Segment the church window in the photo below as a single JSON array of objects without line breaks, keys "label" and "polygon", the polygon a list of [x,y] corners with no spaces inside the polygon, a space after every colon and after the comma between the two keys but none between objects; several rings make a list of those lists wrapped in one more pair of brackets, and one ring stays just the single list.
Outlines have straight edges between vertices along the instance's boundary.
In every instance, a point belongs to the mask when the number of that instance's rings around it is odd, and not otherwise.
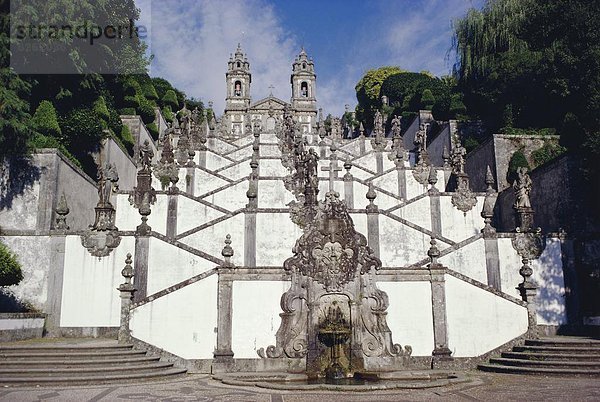
[{"label": "church window", "polygon": [[237,64],[237,68],[240,68],[241,66],[241,64],[238,60]]},{"label": "church window", "polygon": [[306,63],[303,63],[302,65],[302,69],[305,70],[306,68]]},{"label": "church window", "polygon": [[234,96],[242,96],[241,82],[240,81],[236,81],[234,85]]},{"label": "church window", "polygon": [[308,86],[307,82],[302,82],[300,88],[300,92],[302,97],[308,97]]}]

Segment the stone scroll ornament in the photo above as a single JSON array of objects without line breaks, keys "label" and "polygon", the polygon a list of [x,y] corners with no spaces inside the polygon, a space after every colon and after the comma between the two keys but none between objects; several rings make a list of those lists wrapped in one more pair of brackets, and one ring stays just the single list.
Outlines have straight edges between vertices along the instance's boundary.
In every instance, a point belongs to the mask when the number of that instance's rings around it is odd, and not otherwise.
[{"label": "stone scroll ornament", "polygon": [[168,122],[168,127],[163,137],[161,153],[161,157],[154,170],[154,175],[161,183],[162,189],[165,190],[168,188],[169,193],[176,193],[179,189],[175,186],[179,179],[179,168],[175,161],[174,151],[172,144],[172,137],[174,133],[174,129]]},{"label": "stone scroll ornament", "polygon": [[456,179],[456,183],[457,187],[452,196],[451,201],[454,206],[465,214],[473,208],[477,203],[476,195],[471,191],[469,177],[464,169],[465,165],[465,161],[466,149],[462,146],[458,140],[456,140],[451,156],[452,171]]},{"label": "stone scroll ornament", "polygon": [[343,318],[351,323],[351,329],[354,335],[357,359],[368,357],[390,357],[409,356],[412,350],[408,345],[405,349],[392,343],[391,333],[386,321],[386,313],[389,303],[387,294],[376,287],[374,278],[376,271],[381,268],[381,262],[368,246],[365,236],[357,232],[345,204],[336,192],[328,192],[323,200],[318,202],[315,218],[308,222],[303,235],[298,239],[293,249],[294,255],[284,262],[284,268],[291,276],[291,288],[281,296],[281,325],[276,335],[276,344],[258,351],[259,356],[266,358],[298,358],[309,357],[318,343],[318,330],[315,326],[320,311],[326,311],[333,306],[326,304],[330,296],[346,298],[350,305],[349,316]]},{"label": "stone scroll ornament", "polygon": [[101,163],[102,150],[98,167],[98,196],[99,200],[95,208],[95,221],[85,233],[81,237],[82,244],[93,256],[100,257],[108,256],[112,250],[120,244],[121,239],[118,233],[118,229],[115,225],[115,216],[116,212],[110,200],[112,193],[118,190],[118,183],[119,177],[115,165],[107,163],[104,167]]}]

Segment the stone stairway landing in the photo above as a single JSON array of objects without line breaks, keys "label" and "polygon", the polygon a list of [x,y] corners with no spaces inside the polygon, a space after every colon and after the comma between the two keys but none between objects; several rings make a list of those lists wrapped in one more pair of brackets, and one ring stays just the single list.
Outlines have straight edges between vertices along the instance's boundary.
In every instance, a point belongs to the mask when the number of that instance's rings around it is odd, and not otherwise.
[{"label": "stone stairway landing", "polygon": [[186,369],[174,368],[172,363],[161,362],[158,357],[148,356],[144,350],[134,350],[132,345],[122,345],[113,340],[47,340],[43,340],[0,344],[0,386],[80,385],[130,382],[148,380],[160,380],[186,374]]},{"label": "stone stairway landing", "polygon": [[581,337],[574,337],[559,336],[532,340],[526,340],[524,346],[516,346],[509,352],[502,353],[500,357],[490,359],[489,363],[479,365],[478,368],[483,371],[516,374],[589,376],[600,377],[600,339]]}]

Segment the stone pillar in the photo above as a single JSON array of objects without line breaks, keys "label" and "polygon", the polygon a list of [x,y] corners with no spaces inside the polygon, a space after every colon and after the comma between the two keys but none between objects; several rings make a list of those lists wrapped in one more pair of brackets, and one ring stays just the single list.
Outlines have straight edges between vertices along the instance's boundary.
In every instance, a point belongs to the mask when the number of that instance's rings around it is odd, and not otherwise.
[{"label": "stone pillar", "polygon": [[199,151],[199,161],[198,166],[202,168],[206,168],[207,151],[205,149]]},{"label": "stone pillar", "polygon": [[257,214],[255,209],[247,209],[245,213],[245,239],[244,262],[244,266],[249,267],[256,267],[256,230]]},{"label": "stone pillar", "polygon": [[378,257],[380,256],[379,237],[379,219],[378,221],[379,214],[377,205],[373,204],[376,197],[376,193],[373,186],[373,182],[369,182],[369,190],[366,195],[367,199],[369,200],[369,204],[366,208],[367,216],[367,230],[368,234],[367,238],[369,247],[372,249],[374,254]]},{"label": "stone pillar", "polygon": [[432,306],[433,327],[434,335],[434,349],[432,352],[432,369],[448,368],[452,362],[451,351],[448,346],[447,318],[446,313],[445,280],[444,275],[445,267],[436,261],[440,254],[436,246],[436,241],[432,238],[430,242],[431,246],[428,252],[431,261],[428,266],[430,275]]},{"label": "stone pillar", "polygon": [[194,195],[195,179],[195,167],[187,167],[186,170],[187,170],[186,175],[186,192],[191,195]]},{"label": "stone pillar", "polygon": [[431,165],[428,180],[428,182],[431,186],[428,192],[430,203],[431,229],[434,234],[440,236],[442,235],[441,205],[440,198],[440,193],[435,185],[437,182],[437,172],[434,166]]},{"label": "stone pillar", "polygon": [[377,151],[375,152],[376,164],[376,173],[378,174],[382,174],[383,172],[383,154],[381,151]]},{"label": "stone pillar", "polygon": [[134,301],[138,302],[147,296],[147,282],[148,270],[149,244],[150,238],[147,236],[136,235],[135,242],[135,248],[134,267],[136,274],[134,277],[134,286],[137,290],[134,296]]},{"label": "stone pillar", "polygon": [[494,214],[494,209],[497,197],[497,194],[493,187],[494,181],[489,165],[488,165],[485,182],[487,186],[485,199],[481,215],[484,220],[485,225],[482,231],[484,239],[484,243],[486,260],[487,282],[488,285],[498,290],[501,290],[501,281],[499,261],[498,241],[497,236],[496,229],[491,225]]},{"label": "stone pillar", "polygon": [[136,289],[131,282],[131,278],[134,276],[133,267],[131,266],[132,260],[129,252],[125,261],[126,264],[124,268],[121,272],[122,276],[125,278],[125,282],[116,289],[120,291],[121,304],[120,319],[120,324],[118,334],[118,344],[126,344],[131,342],[130,321],[130,314],[131,306]]},{"label": "stone pillar", "polygon": [[177,232],[177,224],[178,202],[178,195],[169,193],[168,196],[167,222],[166,227],[166,236],[172,238],[176,236]]},{"label": "stone pillar", "polygon": [[349,160],[344,163],[344,168],[346,169],[346,173],[343,178],[344,180],[344,198],[346,205],[348,209],[354,209],[353,184],[353,177],[350,171],[352,165]]},{"label": "stone pillar", "polygon": [[406,174],[406,170],[405,170],[403,161],[400,162],[402,163],[397,164],[398,186],[398,194],[405,202],[407,199],[407,193]]},{"label": "stone pillar", "polygon": [[212,368],[213,373],[232,371],[234,366],[233,358],[234,354],[232,350],[232,288],[233,282],[228,275],[234,267],[231,258],[234,252],[231,246],[231,237],[227,234],[225,242],[225,246],[222,251],[222,255],[225,261],[222,266],[218,267],[218,279],[217,302],[218,309],[217,322],[217,341],[216,348],[213,354],[214,358]]}]

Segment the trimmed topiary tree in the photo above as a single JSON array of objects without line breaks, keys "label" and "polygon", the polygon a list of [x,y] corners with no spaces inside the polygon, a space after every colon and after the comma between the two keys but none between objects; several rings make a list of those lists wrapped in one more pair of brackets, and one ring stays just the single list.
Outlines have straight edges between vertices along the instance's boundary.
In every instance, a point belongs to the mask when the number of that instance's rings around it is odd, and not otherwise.
[{"label": "trimmed topiary tree", "polygon": [[462,94],[452,94],[450,105],[450,112],[451,116],[455,118],[459,118],[463,117],[466,113],[466,107],[462,99]]},{"label": "trimmed topiary tree", "polygon": [[179,105],[176,93],[172,90],[168,90],[165,94],[162,100],[163,104],[166,106],[170,106],[172,111],[173,110],[177,110],[179,109]]},{"label": "trimmed topiary tree", "polygon": [[103,127],[106,128],[108,127],[111,116],[103,96],[100,96],[94,103],[93,108],[94,112],[102,119],[103,123]]},{"label": "trimmed topiary tree", "polygon": [[513,153],[510,159],[507,174],[507,180],[509,183],[513,183],[516,177],[517,168],[524,167],[530,170],[530,166],[524,153],[522,148]]},{"label": "trimmed topiary tree", "polygon": [[22,269],[17,257],[7,246],[0,242],[0,286],[10,286],[18,284],[23,278]]},{"label": "trimmed topiary tree", "polygon": [[146,127],[154,141],[157,141],[159,137],[159,132],[157,127],[155,123],[149,123],[151,124],[147,124]]},{"label": "trimmed topiary tree", "polygon": [[435,98],[433,95],[432,91],[429,89],[424,89],[421,95],[421,107],[425,110],[432,110],[433,107],[435,103]]},{"label": "trimmed topiary tree", "polygon": [[34,129],[42,135],[57,138],[61,138],[62,132],[59,125],[56,111],[52,103],[47,100],[41,102],[36,110],[32,120]]}]

